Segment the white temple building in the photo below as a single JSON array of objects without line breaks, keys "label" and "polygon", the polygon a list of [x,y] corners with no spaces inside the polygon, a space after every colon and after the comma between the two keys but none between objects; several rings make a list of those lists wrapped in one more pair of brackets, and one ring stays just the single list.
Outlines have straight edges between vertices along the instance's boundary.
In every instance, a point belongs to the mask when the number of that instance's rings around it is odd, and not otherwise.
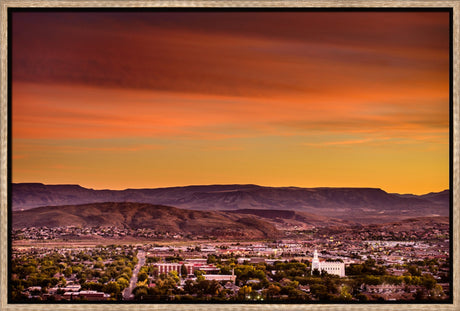
[{"label": "white temple building", "polygon": [[329,274],[337,275],[341,277],[345,277],[345,266],[343,262],[330,262],[324,261],[320,262],[318,256],[317,250],[314,251],[314,256],[312,261],[312,265],[311,274],[316,269],[320,272],[324,270],[325,271]]}]

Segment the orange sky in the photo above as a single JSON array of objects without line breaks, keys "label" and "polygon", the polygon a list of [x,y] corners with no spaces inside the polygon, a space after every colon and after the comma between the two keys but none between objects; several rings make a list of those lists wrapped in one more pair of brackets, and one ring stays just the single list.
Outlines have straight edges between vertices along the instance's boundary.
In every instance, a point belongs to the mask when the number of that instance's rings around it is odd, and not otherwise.
[{"label": "orange sky", "polygon": [[13,13],[12,34],[13,83],[12,88],[13,182],[73,183],[88,187],[116,189],[200,184],[251,183],[269,186],[334,187],[378,187],[390,192],[419,194],[446,189],[449,185],[449,14],[442,12],[226,12],[91,12]]}]

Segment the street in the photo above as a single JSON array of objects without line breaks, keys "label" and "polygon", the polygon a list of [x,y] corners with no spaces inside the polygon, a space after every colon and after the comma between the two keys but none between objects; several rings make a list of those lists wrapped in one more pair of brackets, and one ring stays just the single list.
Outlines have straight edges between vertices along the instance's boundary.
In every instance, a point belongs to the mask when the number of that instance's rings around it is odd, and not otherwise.
[{"label": "street", "polygon": [[123,299],[126,300],[130,300],[134,298],[133,291],[136,286],[138,275],[140,269],[145,263],[145,251],[141,250],[139,250],[137,255],[138,261],[138,262],[133,271],[133,272],[132,276],[130,280],[130,285],[123,292]]}]

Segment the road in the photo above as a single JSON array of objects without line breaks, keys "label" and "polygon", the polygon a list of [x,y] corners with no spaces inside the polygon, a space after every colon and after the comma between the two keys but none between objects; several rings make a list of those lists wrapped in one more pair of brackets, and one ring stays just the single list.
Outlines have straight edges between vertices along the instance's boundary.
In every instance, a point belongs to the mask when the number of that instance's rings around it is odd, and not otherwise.
[{"label": "road", "polygon": [[139,250],[137,255],[138,261],[138,262],[133,271],[132,278],[131,276],[129,287],[126,288],[123,292],[123,299],[126,300],[130,300],[134,298],[133,291],[136,286],[136,285],[138,278],[138,274],[140,269],[145,263],[145,251],[141,250]]}]

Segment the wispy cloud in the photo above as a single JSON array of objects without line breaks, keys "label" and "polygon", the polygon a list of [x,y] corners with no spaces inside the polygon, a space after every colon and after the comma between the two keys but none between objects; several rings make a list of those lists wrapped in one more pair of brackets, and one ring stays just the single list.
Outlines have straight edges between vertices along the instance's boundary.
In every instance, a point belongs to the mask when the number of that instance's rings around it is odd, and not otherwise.
[{"label": "wispy cloud", "polygon": [[334,141],[330,141],[311,143],[303,143],[303,145],[308,146],[318,147],[325,146],[342,146],[362,144],[366,143],[366,144],[371,142],[373,143],[378,141],[379,140],[369,139],[359,139],[357,140],[350,140]]},{"label": "wispy cloud", "polygon": [[448,107],[447,100],[439,99],[434,92],[432,97],[428,94],[414,95],[413,101],[420,99],[420,105],[408,104],[405,99],[393,98],[379,104],[350,96],[341,102],[328,95],[308,97],[260,98],[222,96],[190,94],[177,94],[164,92],[102,89],[83,86],[43,85],[24,83],[16,83],[13,92],[13,134],[14,138],[55,139],[83,139],[126,138],[130,137],[215,140],[241,137],[306,135],[311,132],[378,133],[400,137],[410,135],[425,136],[448,132]]},{"label": "wispy cloud", "polygon": [[165,146],[157,144],[123,144],[120,140],[115,140],[108,142],[99,140],[89,141],[85,141],[72,144],[72,141],[62,140],[25,140],[17,139],[15,142],[15,146],[14,150],[19,154],[13,155],[13,159],[20,159],[27,158],[28,155],[23,154],[26,150],[30,150],[32,149],[38,152],[46,150],[53,150],[58,153],[70,153],[70,154],[102,152],[106,153],[126,153],[164,149]]}]

